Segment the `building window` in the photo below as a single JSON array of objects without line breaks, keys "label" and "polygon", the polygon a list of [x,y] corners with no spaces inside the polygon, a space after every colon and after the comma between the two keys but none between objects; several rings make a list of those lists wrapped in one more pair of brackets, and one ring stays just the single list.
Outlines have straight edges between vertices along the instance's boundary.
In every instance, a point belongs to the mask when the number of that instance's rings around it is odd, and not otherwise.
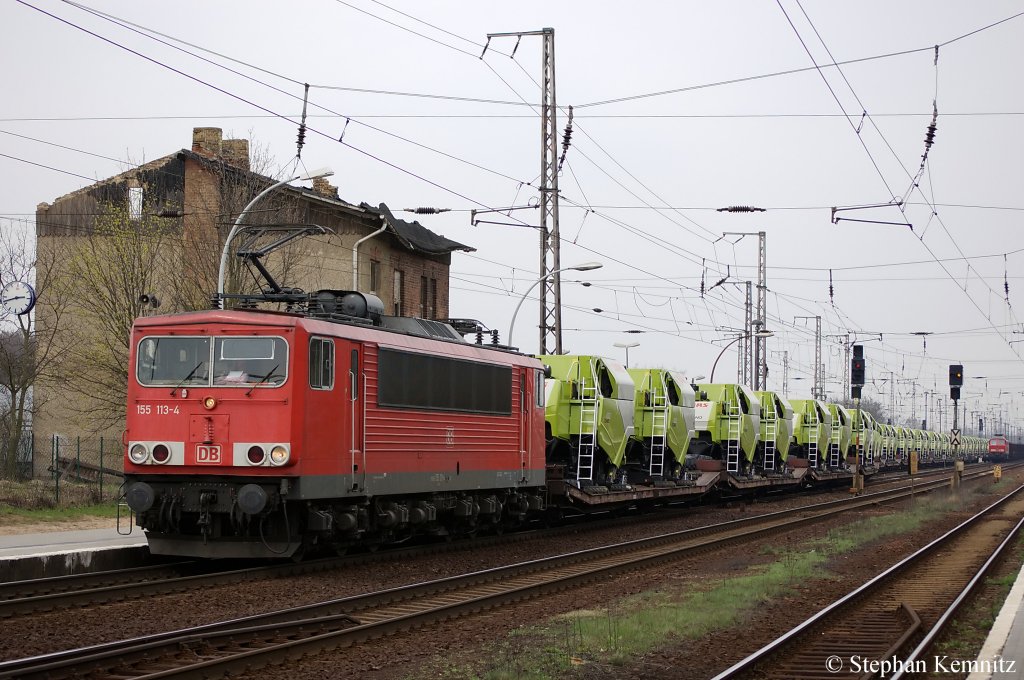
[{"label": "building window", "polygon": [[136,221],[141,220],[143,207],[143,189],[140,187],[128,187],[128,204],[129,218]]},{"label": "building window", "polygon": [[334,341],[326,338],[311,338],[309,354],[309,381],[311,389],[328,390],[333,389],[334,371]]},{"label": "building window", "polygon": [[381,269],[380,262],[375,260],[370,260],[370,292],[377,295],[380,289],[381,277]]},{"label": "building window", "polygon": [[394,272],[393,303],[394,316],[403,316],[404,304],[404,272],[396,269]]},{"label": "building window", "polygon": [[430,286],[429,311],[427,318],[432,319],[437,319],[437,281],[435,278],[431,278],[429,282]]},{"label": "building window", "polygon": [[421,276],[420,289],[420,295],[419,316],[422,318],[433,318],[429,315],[428,308],[428,280],[426,276]]}]

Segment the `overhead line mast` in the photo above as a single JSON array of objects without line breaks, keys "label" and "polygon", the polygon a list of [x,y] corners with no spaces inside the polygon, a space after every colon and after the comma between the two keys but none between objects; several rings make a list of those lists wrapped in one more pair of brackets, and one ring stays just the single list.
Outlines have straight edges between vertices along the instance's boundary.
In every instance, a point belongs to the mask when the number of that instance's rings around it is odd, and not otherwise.
[{"label": "overhead line mast", "polygon": [[541,36],[543,40],[542,53],[541,149],[540,226],[540,254],[539,269],[542,282],[539,288],[539,354],[562,354],[562,342],[560,264],[559,197],[558,178],[558,142],[555,71],[554,28],[545,28],[538,31],[499,33],[488,34],[488,42],[494,37],[506,37]]}]

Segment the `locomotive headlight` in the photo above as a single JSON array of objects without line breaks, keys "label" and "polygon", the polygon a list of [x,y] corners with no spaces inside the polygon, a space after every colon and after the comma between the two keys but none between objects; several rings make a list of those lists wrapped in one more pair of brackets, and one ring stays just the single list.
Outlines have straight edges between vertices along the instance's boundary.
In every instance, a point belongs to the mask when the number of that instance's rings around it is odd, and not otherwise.
[{"label": "locomotive headlight", "polygon": [[289,451],[286,446],[276,445],[271,451],[271,462],[275,465],[283,465],[288,462],[290,456]]},{"label": "locomotive headlight", "polygon": [[211,410],[215,408],[217,404],[217,400],[212,396],[208,396],[203,399],[202,404],[207,410]]},{"label": "locomotive headlight", "polygon": [[140,443],[132,446],[129,452],[129,457],[132,462],[136,464],[144,464],[148,457],[148,451],[145,445]]}]

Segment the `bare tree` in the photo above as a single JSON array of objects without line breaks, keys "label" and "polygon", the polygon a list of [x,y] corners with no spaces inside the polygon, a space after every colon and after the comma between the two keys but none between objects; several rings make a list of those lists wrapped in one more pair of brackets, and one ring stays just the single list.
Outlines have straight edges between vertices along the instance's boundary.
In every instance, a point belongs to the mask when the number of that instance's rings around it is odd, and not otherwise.
[{"label": "bare tree", "polygon": [[[886,408],[879,400],[869,397],[865,397],[859,400],[859,406],[860,410],[868,412],[878,422],[884,424],[888,422],[889,415]],[[847,399],[842,402],[843,406],[850,410],[854,408],[852,400]]]},{"label": "bare tree", "polygon": [[[211,296],[216,290],[221,252],[226,238],[239,214],[254,197],[276,181],[276,162],[265,146],[253,141],[249,150],[249,171],[223,164],[212,181],[218,186],[216,191],[196,192],[188,209],[193,213],[183,217],[177,226],[181,237],[181,265],[173,272],[170,297],[175,308],[191,310],[209,308]],[[296,223],[303,220],[301,206],[279,195],[266,197],[245,219],[245,225],[266,225]],[[245,237],[244,233],[233,242],[225,278],[225,289],[231,292],[250,293],[259,291],[259,282],[234,253]],[[300,242],[270,257],[265,263],[278,281],[287,281],[308,250]]]},{"label": "bare tree", "polygon": [[88,417],[89,426],[97,432],[117,425],[123,420],[125,406],[131,331],[134,320],[148,309],[142,298],[166,289],[170,270],[176,266],[173,226],[159,218],[147,215],[132,220],[126,208],[106,204],[101,206],[93,227],[85,236],[77,237],[63,270],[69,284],[75,288],[77,295],[77,336],[73,364],[68,367],[68,388],[78,396],[75,410]]},{"label": "bare tree", "polygon": [[64,362],[75,343],[74,334],[65,329],[72,292],[65,279],[59,276],[55,264],[65,256],[59,249],[50,247],[38,250],[30,238],[28,224],[19,229],[13,224],[0,231],[0,279],[5,284],[12,281],[34,282],[37,299],[35,310],[31,314],[6,317],[0,330],[0,389],[5,400],[0,408],[0,433],[4,453],[2,474],[5,479],[17,478],[17,456],[22,447],[34,414],[44,404],[35,388],[46,384],[55,385],[62,382]]}]

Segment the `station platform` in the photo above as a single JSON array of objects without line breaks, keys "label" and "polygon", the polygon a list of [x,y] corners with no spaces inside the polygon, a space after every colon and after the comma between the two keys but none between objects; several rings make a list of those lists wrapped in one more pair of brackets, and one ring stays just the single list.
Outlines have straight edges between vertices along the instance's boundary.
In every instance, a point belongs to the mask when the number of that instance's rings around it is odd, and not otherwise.
[{"label": "station platform", "polygon": [[5,582],[98,571],[142,564],[149,560],[149,552],[144,532],[137,528],[129,535],[120,535],[112,521],[110,528],[0,535],[0,581]]},{"label": "station platform", "polygon": [[972,672],[967,676],[968,680],[995,680],[1024,677],[1024,598],[1024,567],[1022,567],[1003,605],[977,658],[979,670]]}]

